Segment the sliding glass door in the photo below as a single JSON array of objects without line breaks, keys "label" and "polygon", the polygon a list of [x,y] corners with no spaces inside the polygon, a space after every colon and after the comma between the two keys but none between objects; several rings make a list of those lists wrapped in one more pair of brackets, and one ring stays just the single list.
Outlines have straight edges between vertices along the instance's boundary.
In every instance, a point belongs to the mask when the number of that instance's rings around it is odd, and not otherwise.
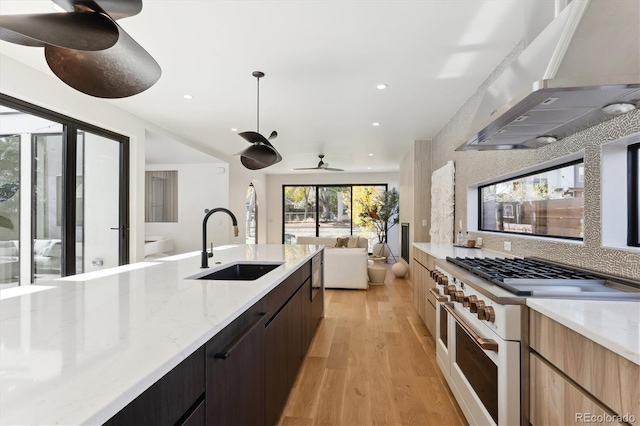
[{"label": "sliding glass door", "polygon": [[376,234],[372,228],[360,218],[361,203],[373,195],[387,190],[387,184],[373,184],[371,185],[323,185],[301,186],[287,185],[283,186],[283,244],[295,244],[298,236],[336,237],[350,235],[357,235],[369,239],[369,251],[377,241]]},{"label": "sliding glass door", "polygon": [[0,127],[5,134],[0,136],[0,289],[14,286],[40,282],[60,277],[128,263],[128,138],[118,135],[0,94]]}]

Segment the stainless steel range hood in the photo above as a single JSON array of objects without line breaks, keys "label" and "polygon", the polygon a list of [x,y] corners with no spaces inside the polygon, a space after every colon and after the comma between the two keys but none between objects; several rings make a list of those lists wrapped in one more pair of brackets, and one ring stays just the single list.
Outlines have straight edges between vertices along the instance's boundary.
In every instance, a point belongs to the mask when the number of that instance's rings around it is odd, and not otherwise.
[{"label": "stainless steel range hood", "polygon": [[620,102],[638,105],[640,98],[640,0],[573,0],[565,8],[488,88],[470,128],[471,132],[466,142],[456,150],[493,150],[537,148],[614,117],[603,112],[601,107]]}]

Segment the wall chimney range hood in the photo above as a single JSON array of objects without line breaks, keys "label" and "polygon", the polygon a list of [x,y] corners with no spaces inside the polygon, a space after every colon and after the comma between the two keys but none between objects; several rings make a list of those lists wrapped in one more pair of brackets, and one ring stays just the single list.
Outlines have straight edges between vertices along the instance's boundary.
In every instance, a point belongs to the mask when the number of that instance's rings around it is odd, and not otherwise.
[{"label": "wall chimney range hood", "polygon": [[[562,11],[488,88],[470,128],[471,132],[466,142],[456,150],[501,150],[538,148],[614,117],[613,113],[640,108],[640,0],[572,0]],[[602,108],[613,104],[624,104],[607,108]]]}]

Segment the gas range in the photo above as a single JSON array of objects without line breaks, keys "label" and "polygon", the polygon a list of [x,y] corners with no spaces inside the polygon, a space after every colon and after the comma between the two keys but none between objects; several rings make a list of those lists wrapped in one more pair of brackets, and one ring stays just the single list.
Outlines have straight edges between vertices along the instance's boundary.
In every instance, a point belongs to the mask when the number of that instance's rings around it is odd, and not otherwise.
[{"label": "gas range", "polygon": [[534,258],[455,258],[447,257],[447,261],[468,271],[475,275],[512,293],[516,296],[531,297],[564,297],[615,300],[640,300],[640,289],[625,281],[621,280],[617,282],[595,272],[587,271]]},{"label": "gas range", "polygon": [[640,284],[594,272],[533,258],[449,258],[435,261],[436,268],[429,274],[436,285],[430,291],[436,300],[436,344],[437,362],[470,424],[511,424],[526,423],[520,408],[520,402],[527,399],[528,353],[526,346],[528,331],[528,311],[524,306],[528,297],[622,300],[640,300]]}]

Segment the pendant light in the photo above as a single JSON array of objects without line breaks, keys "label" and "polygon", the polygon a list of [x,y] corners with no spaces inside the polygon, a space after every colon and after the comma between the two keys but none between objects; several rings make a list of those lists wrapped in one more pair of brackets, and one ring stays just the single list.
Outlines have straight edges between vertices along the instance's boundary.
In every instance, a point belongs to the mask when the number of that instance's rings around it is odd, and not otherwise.
[{"label": "pendant light", "polygon": [[282,160],[282,157],[269,140],[275,139],[278,135],[276,131],[272,132],[268,139],[259,133],[259,120],[260,104],[259,85],[260,79],[266,75],[260,71],[255,71],[251,74],[257,79],[257,127],[256,132],[250,131],[239,133],[241,137],[251,144],[251,146],[236,154],[241,156],[241,163],[247,168],[253,170],[261,169],[277,163]]}]

